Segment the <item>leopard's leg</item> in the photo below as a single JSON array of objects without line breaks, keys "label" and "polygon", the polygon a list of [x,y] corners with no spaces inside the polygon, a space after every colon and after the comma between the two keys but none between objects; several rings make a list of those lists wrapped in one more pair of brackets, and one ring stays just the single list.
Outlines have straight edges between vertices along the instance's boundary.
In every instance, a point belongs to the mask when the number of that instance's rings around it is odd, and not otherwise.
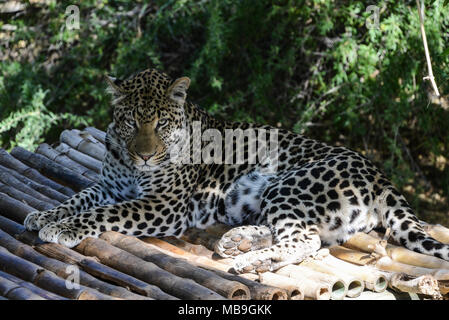
[{"label": "leopard's leg", "polygon": [[73,247],[87,237],[98,237],[102,232],[109,231],[115,231],[130,235],[139,236],[155,236],[159,237],[172,235],[177,236],[181,235],[187,228],[187,217],[184,213],[186,209],[186,205],[187,201],[180,200],[181,204],[173,207],[168,206],[162,212],[154,209],[157,205],[151,203],[151,200],[142,198],[108,205],[87,210],[76,215],[69,216],[56,222],[51,222],[39,231],[39,237],[45,241],[59,243],[69,247]]},{"label": "leopard's leg", "polygon": [[404,197],[390,184],[383,185],[383,191],[377,200],[376,209],[382,217],[382,224],[384,228],[389,228],[391,232],[390,234],[393,239],[405,247],[416,252],[431,255],[449,261],[449,245],[440,242],[428,235]]},{"label": "leopard's leg", "polygon": [[37,231],[42,229],[46,225],[51,222],[55,222],[88,209],[112,203],[114,200],[112,196],[102,185],[98,183],[91,187],[85,189],[55,208],[45,211],[34,211],[28,214],[24,222],[25,229],[32,231],[36,230]]},{"label": "leopard's leg", "polygon": [[214,249],[216,253],[225,258],[232,257],[247,252],[269,247],[272,245],[272,234],[270,229],[266,226],[260,225],[261,226],[252,225],[247,226],[242,226],[236,227],[226,232],[216,244]]},{"label": "leopard's leg", "polygon": [[286,221],[277,225],[274,229],[274,234],[277,239],[282,238],[273,245],[266,248],[241,254],[234,259],[233,267],[237,273],[250,272],[260,272],[273,271],[292,263],[298,263],[312,255],[320,249],[321,243],[317,226],[313,225],[308,225],[297,222],[291,227],[287,229],[281,226],[291,222]]}]

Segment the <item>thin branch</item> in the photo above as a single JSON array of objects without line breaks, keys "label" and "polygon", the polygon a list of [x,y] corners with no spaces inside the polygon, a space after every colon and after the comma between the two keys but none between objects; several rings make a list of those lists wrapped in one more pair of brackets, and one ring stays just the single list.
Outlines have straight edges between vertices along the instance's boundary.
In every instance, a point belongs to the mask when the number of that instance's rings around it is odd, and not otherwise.
[{"label": "thin branch", "polygon": [[424,77],[423,80],[430,80],[431,83],[437,97],[441,97],[439,92],[434,78],[430,57],[425,30],[424,25],[424,20],[423,7],[421,7],[421,5],[420,0],[416,0],[417,5],[419,14],[421,32],[424,46],[426,59],[428,68],[428,76]]}]

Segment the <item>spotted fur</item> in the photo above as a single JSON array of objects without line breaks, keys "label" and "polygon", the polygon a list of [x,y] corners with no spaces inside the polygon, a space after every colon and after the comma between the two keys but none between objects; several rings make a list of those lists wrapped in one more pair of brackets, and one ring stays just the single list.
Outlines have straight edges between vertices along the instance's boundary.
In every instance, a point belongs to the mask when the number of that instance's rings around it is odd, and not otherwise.
[{"label": "spotted fur", "polygon": [[274,270],[288,263],[297,262],[314,253],[321,247],[343,243],[356,232],[368,232],[376,227],[391,228],[393,238],[409,249],[449,260],[448,246],[437,241],[427,235],[406,200],[380,171],[365,157],[344,147],[334,147],[285,130],[278,130],[279,156],[276,170],[265,170],[271,165],[263,162],[250,163],[251,152],[246,148],[244,154],[245,162],[240,164],[219,164],[172,162],[169,157],[186,156],[191,160],[198,147],[186,132],[191,132],[194,121],[201,121],[201,129],[214,128],[225,135],[226,129],[252,129],[269,131],[272,127],[242,123],[222,122],[215,119],[187,100],[185,95],[191,80],[185,77],[173,81],[164,73],[148,69],[125,81],[108,78],[113,98],[114,118],[107,131],[106,144],[107,152],[104,160],[100,182],[92,187],[84,190],[54,209],[29,214],[24,222],[28,230],[39,230],[40,239],[72,247],[88,236],[96,237],[104,231],[112,230],[136,236],[180,236],[189,227],[204,228],[216,222],[239,226],[226,233],[216,246],[216,252],[225,257],[235,257],[235,269],[239,272]]}]

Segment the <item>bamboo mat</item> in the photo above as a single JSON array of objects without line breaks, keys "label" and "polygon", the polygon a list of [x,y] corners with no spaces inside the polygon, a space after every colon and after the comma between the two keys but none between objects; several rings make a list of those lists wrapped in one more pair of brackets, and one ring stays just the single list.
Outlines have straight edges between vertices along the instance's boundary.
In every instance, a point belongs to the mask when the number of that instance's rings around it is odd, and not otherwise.
[{"label": "bamboo mat", "polygon": [[[149,237],[139,239],[114,232],[105,232],[97,239],[89,238],[73,249],[40,241],[36,233],[25,230],[22,223],[28,213],[37,210],[47,210],[63,202],[79,191],[94,184],[98,181],[105,149],[105,133],[92,127],[81,130],[66,130],[61,134],[59,145],[41,144],[33,153],[17,146],[9,153],[0,148],[0,300],[9,299],[60,300],[66,299],[89,300],[129,299],[136,300],[176,300],[180,299],[213,300],[231,299],[240,300],[286,300],[320,299],[351,300],[446,299],[449,291],[449,263],[440,259],[419,254],[386,242],[379,234],[358,234],[342,246],[320,250],[316,256],[296,265],[289,265],[275,272],[237,275],[232,272],[232,260],[219,258],[213,252],[214,244],[230,227],[217,224],[205,230],[190,229],[179,239],[171,237],[159,239]],[[428,232],[443,242],[449,242],[449,230],[439,225],[428,225]]]}]

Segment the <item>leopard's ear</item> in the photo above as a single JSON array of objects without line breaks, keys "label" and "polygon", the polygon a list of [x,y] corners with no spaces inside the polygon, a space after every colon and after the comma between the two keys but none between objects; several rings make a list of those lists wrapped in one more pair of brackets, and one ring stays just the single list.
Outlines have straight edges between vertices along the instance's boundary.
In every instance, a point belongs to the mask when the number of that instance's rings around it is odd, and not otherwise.
[{"label": "leopard's ear", "polygon": [[107,91],[110,93],[117,95],[120,95],[126,92],[125,91],[122,87],[121,84],[124,82],[121,80],[108,75],[105,77],[107,84],[108,82],[108,87]]},{"label": "leopard's ear", "polygon": [[189,87],[190,83],[190,79],[187,77],[182,77],[177,79],[170,85],[170,86],[167,90],[167,97],[181,106],[184,105],[187,95],[187,90]]}]

